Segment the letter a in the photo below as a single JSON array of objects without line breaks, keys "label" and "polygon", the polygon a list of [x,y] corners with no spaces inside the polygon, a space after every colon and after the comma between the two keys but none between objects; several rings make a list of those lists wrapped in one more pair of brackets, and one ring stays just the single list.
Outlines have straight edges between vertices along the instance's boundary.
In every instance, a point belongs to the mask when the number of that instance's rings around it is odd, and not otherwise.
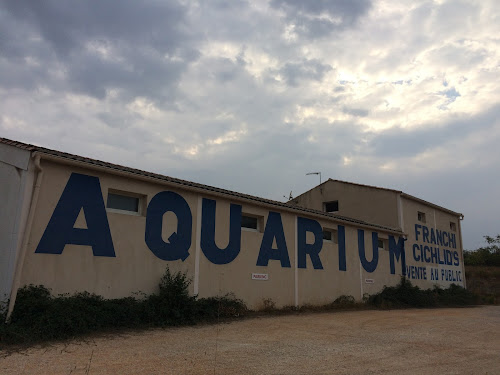
[{"label": "letter a", "polygon": [[[101,190],[99,178],[76,173],[72,173],[40,241],[34,253],[61,254],[67,244],[91,246],[94,256],[115,257],[114,249]],[[83,208],[88,229],[73,228],[79,214]]]},{"label": "letter a", "polygon": [[[267,221],[256,265],[259,266],[268,266],[269,259],[281,261],[281,267],[291,268],[282,222],[281,215],[276,212],[269,212]],[[276,241],[277,249],[272,248],[274,239]]]}]

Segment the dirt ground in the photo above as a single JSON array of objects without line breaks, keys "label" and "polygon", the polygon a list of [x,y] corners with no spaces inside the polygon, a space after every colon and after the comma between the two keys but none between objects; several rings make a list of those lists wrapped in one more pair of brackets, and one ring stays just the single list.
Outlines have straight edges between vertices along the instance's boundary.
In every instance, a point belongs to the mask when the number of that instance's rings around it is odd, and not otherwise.
[{"label": "dirt ground", "polygon": [[296,315],[259,317],[216,325],[151,330],[104,337],[92,337],[84,340],[47,345],[9,354],[0,352],[0,374],[149,374],[391,374],[500,374],[500,306],[475,307],[475,308],[312,313]]}]

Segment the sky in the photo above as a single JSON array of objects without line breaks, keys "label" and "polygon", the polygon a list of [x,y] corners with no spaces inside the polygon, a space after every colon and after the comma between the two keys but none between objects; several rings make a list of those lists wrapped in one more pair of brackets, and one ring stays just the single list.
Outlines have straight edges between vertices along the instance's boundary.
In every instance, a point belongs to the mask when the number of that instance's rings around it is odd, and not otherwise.
[{"label": "sky", "polygon": [[280,201],[300,194],[319,184],[319,176],[305,173],[320,172],[323,180],[330,178],[396,189],[464,214],[462,229],[465,249],[474,249],[484,244],[483,236],[500,234],[500,7],[497,0],[404,0],[309,0],[113,1],[89,0],[78,2],[0,0],[0,136],[114,163]]}]

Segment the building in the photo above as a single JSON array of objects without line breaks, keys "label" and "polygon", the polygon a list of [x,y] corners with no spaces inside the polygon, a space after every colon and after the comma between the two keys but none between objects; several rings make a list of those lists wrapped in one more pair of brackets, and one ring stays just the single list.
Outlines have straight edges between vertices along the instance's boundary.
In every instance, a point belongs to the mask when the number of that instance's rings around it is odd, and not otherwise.
[{"label": "building", "polygon": [[[45,285],[55,294],[85,291],[112,298],[155,292],[159,281],[167,266],[173,271],[184,271],[192,280],[190,293],[205,297],[232,293],[252,308],[260,308],[265,300],[271,299],[278,306],[329,303],[341,295],[351,295],[358,299],[381,290],[386,285],[396,285],[407,270],[405,262],[405,238],[414,235],[391,217],[348,217],[325,211],[321,206],[325,200],[321,195],[330,182],[321,185],[302,196],[293,204],[274,201],[22,143],[0,138],[0,192],[3,198],[0,213],[0,295],[10,300],[9,309],[13,309],[18,289],[27,284]],[[464,285],[460,234],[456,231],[454,248],[447,247],[442,256],[447,261],[451,253],[451,264],[435,266],[441,271],[452,272],[457,284]],[[429,277],[418,280],[426,286],[451,284],[451,275],[433,280]],[[413,262],[412,246],[406,245],[406,258],[412,266],[430,267],[435,265]],[[409,216],[411,206],[420,207],[425,203],[405,198]],[[430,255],[418,238],[424,260]],[[424,236],[432,227],[422,225],[420,235]],[[433,213],[422,209],[429,224]],[[449,214],[441,209],[437,217]]]},{"label": "building", "polygon": [[[323,183],[293,199],[289,203],[293,205],[336,214],[347,217],[374,223],[399,230],[405,234],[407,240],[405,245],[406,253],[406,277],[410,279],[412,283],[423,288],[429,288],[429,281],[442,287],[448,287],[452,282],[465,287],[461,226],[462,214],[450,210],[397,190],[383,188],[330,179]],[[387,244],[383,236],[379,236],[379,246],[381,250],[386,249]]]}]

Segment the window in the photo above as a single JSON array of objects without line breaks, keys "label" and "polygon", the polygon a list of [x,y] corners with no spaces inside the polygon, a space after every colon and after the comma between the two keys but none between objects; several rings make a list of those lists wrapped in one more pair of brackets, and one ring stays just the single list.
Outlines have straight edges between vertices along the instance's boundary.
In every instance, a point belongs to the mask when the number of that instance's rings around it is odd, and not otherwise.
[{"label": "window", "polygon": [[426,217],[425,213],[421,212],[418,212],[417,217],[418,221],[425,223],[426,223]]},{"label": "window", "polygon": [[334,212],[339,211],[339,205],[338,201],[332,201],[328,202],[324,202],[324,211],[327,212]]},{"label": "window", "polygon": [[336,230],[324,228],[323,231],[323,241],[338,243],[338,235]]},{"label": "window", "polygon": [[385,245],[385,241],[382,239],[378,239],[378,246],[379,250],[384,250],[386,248]]},{"label": "window", "polygon": [[450,222],[450,230],[452,231],[456,231],[456,223],[452,222]]},{"label": "window", "polygon": [[258,217],[243,215],[242,214],[241,226],[242,228],[249,229],[257,231],[260,231],[260,221]]},{"label": "window", "polygon": [[119,212],[123,212],[140,214],[141,208],[141,197],[132,193],[121,192],[113,191],[108,191],[108,195],[107,200],[106,207],[112,211]]}]

